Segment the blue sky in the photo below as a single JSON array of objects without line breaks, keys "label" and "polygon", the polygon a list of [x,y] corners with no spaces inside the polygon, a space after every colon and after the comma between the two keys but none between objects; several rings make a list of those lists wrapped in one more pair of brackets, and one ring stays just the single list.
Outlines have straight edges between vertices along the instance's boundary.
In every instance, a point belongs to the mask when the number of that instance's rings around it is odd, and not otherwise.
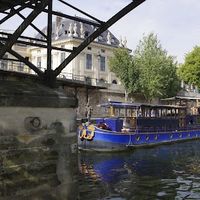
[{"label": "blue sky", "polygon": [[[146,1],[115,24],[110,29],[115,36],[118,37],[122,36],[122,38],[126,37],[128,42],[127,44],[130,49],[135,49],[140,39],[146,34],[153,32],[158,35],[158,38],[162,44],[163,48],[167,50],[169,54],[175,56],[179,62],[183,62],[185,54],[192,50],[193,47],[200,44],[200,0],[146,0]],[[132,1],[130,0],[83,0],[85,1],[77,0],[64,0],[100,19],[105,21],[129,3]],[[68,14],[82,16],[77,12],[57,2],[54,6],[55,10]],[[12,29],[19,20],[14,19],[3,25],[0,28]],[[37,26],[42,28],[45,24],[41,16],[34,22]],[[33,34],[33,32],[29,30],[29,34]]]},{"label": "blue sky", "polygon": [[[192,50],[193,47],[200,44],[200,0],[148,0],[137,8],[128,14],[123,18],[111,27],[110,30],[118,37],[122,36],[127,38],[129,48],[134,49],[137,45],[139,41],[143,36],[143,34],[147,34],[153,32],[158,35],[158,38],[162,44],[163,48],[167,50],[169,54],[175,56],[179,62],[183,62],[185,54]],[[103,20],[106,20],[126,5],[132,1],[128,0],[86,0],[82,1],[78,0],[68,0],[68,2],[82,9]]]}]

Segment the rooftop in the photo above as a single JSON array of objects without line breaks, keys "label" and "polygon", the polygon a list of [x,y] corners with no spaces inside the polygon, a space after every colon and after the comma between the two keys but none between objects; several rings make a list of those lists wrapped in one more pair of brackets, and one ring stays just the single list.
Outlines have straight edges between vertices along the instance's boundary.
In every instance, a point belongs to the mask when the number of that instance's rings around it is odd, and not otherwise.
[{"label": "rooftop", "polygon": [[127,109],[131,109],[143,107],[154,108],[160,108],[169,109],[182,108],[186,108],[182,106],[170,105],[154,104],[143,103],[139,103],[123,102],[113,101],[109,101],[109,102],[102,104],[98,105],[101,107],[111,107]]},{"label": "rooftop", "polygon": [[[60,40],[73,38],[80,39],[84,39],[86,38],[93,33],[96,29],[96,27],[92,25],[69,19],[64,19],[60,17],[57,16],[55,22],[53,22],[52,31],[52,40]],[[101,34],[98,38],[95,39],[95,42],[99,43],[104,44],[115,46],[119,46],[120,43],[118,39],[108,30],[105,31],[105,32]],[[36,38],[40,39],[44,39],[42,35],[37,33]],[[41,30],[45,33],[47,32],[47,27],[46,27]],[[83,20],[86,20],[91,22],[91,20],[85,19]]]}]

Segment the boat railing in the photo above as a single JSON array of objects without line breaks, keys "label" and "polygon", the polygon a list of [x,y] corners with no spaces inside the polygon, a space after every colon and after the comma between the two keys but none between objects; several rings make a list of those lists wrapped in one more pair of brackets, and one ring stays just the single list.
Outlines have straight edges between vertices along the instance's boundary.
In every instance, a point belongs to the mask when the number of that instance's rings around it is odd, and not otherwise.
[{"label": "boat railing", "polygon": [[[130,125],[129,129],[131,132],[144,133],[150,133],[152,132],[157,133],[161,133],[175,131],[200,130],[200,124],[197,120],[192,123],[190,123],[184,118],[161,118],[159,119],[155,117],[153,118],[144,118],[145,120],[148,119],[150,121],[147,124],[143,123],[138,123],[137,119],[142,119],[142,117],[137,117],[139,118],[133,117],[113,117],[111,118],[107,117],[103,117],[101,118],[94,118],[90,119],[90,123],[97,124],[101,123],[105,123],[111,129],[109,130],[120,132],[123,130],[123,120],[126,118],[130,120],[130,119],[133,121],[129,121]],[[82,122],[87,122],[87,121],[86,117],[85,120],[78,120],[78,124]],[[163,124],[159,122],[163,121]],[[194,116],[196,117],[200,117],[200,116]]]}]

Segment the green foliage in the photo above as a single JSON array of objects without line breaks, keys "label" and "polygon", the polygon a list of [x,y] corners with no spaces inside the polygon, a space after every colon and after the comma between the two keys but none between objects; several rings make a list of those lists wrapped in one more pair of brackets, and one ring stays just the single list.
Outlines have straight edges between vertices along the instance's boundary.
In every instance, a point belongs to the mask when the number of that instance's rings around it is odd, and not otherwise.
[{"label": "green foliage", "polygon": [[168,56],[166,51],[162,49],[162,48],[156,36],[152,33],[147,36],[144,36],[138,45],[132,57],[126,49],[121,48],[114,50],[114,57],[110,59],[110,70],[116,74],[116,75],[121,81],[125,88],[128,93],[132,93],[139,92],[145,97],[147,101],[151,101],[154,98],[160,98],[172,96],[176,94],[180,88],[180,82],[178,78],[176,73],[177,67],[172,56]]},{"label": "green foliage", "polygon": [[121,48],[119,48],[114,50],[114,55],[109,61],[110,70],[116,74],[116,75],[120,80],[124,86],[126,90],[127,93],[135,92],[139,89],[138,88],[139,71],[135,66],[132,57],[129,53],[127,49]]},{"label": "green foliage", "polygon": [[200,54],[200,48],[199,46],[195,46],[191,52],[190,52],[186,55],[184,64],[180,66],[179,70],[178,68],[178,73],[181,79],[185,82],[191,84],[196,85],[200,88]]},{"label": "green foliage", "polygon": [[139,43],[134,53],[134,58],[135,64],[140,71],[139,81],[140,87],[140,91],[149,102],[154,98],[161,98],[175,95],[179,89],[180,83],[176,73],[176,64],[172,56],[168,56],[166,51],[162,49],[161,45],[157,38],[157,36],[152,33],[147,36],[144,36],[143,39]]}]

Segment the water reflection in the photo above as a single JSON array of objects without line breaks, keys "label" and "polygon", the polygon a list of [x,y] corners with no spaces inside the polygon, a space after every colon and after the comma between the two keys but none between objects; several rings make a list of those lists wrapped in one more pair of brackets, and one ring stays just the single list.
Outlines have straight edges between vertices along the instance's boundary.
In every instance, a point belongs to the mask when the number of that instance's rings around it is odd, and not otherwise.
[{"label": "water reflection", "polygon": [[76,140],[76,133],[72,134],[69,137],[63,130],[62,124],[56,123],[47,129],[33,134],[23,134],[17,135],[13,133],[0,133],[0,199],[7,200],[57,200],[74,200],[78,198],[78,176],[77,157],[77,153],[73,152],[72,145]]},{"label": "water reflection", "polygon": [[186,142],[177,144],[160,146],[152,148],[143,149],[139,149],[132,152],[108,154],[96,153],[81,153],[79,159],[79,167],[81,176],[80,188],[79,186],[81,200],[88,199],[99,199],[103,200],[106,199],[121,200],[128,199],[132,200],[159,199],[200,199],[200,179],[199,175],[200,171],[200,150],[199,141],[193,141],[191,142]]}]

